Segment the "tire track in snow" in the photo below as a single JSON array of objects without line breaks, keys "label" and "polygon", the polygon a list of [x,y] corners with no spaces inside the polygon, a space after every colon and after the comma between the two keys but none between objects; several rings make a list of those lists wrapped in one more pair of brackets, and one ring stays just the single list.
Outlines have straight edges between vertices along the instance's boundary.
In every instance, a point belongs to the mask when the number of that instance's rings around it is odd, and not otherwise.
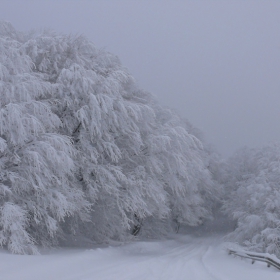
[{"label": "tire track in snow", "polygon": [[228,280],[228,278],[225,278],[223,275],[222,277],[217,275],[217,272],[214,273],[212,268],[211,270],[211,266],[208,265],[206,259],[210,253],[210,249],[212,249],[212,248],[211,244],[210,247],[209,245],[206,251],[202,257],[201,261],[205,269],[206,270],[207,270],[209,274],[213,276],[215,279],[220,280]]},{"label": "tire track in snow", "polygon": [[[218,278],[214,277],[205,267],[202,262],[202,259],[205,253],[208,249],[208,245],[205,246],[203,241],[199,240],[199,242],[188,243],[184,244],[185,243],[174,242],[172,245],[168,244],[167,248],[164,248],[165,242],[161,244],[163,250],[160,255],[156,251],[150,256],[141,256],[133,255],[129,257],[129,260],[124,260],[120,262],[117,261],[110,265],[100,268],[94,272],[98,279],[110,279],[133,280],[175,280],[186,279],[197,280],[217,280]],[[107,276],[102,278],[102,275]],[[80,279],[85,279],[81,277]]]},{"label": "tire track in snow", "polygon": [[203,280],[221,280],[210,271],[204,263],[203,259],[205,255],[209,249],[209,244],[205,244],[205,242],[200,241],[189,244],[181,244],[172,249],[167,251],[166,253],[159,257],[154,257],[148,261],[150,274],[152,275],[146,274],[145,278],[139,277],[134,279],[141,279],[178,280],[182,279]]}]

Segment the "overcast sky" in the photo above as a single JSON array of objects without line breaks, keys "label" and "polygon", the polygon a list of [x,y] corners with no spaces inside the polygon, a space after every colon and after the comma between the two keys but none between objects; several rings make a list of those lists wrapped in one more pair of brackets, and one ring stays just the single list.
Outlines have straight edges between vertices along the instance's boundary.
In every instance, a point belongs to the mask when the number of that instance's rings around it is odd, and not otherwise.
[{"label": "overcast sky", "polygon": [[280,140],[280,1],[265,0],[261,1],[253,0],[216,0],[194,1],[135,0],[66,0],[31,1],[23,0],[0,0],[0,19],[10,21],[16,29],[24,31],[47,27],[63,32],[84,34],[94,42],[97,47],[102,47],[119,56],[122,62],[136,79],[140,87],[153,93],[161,103],[173,108],[203,132],[206,140],[214,145],[222,155],[228,156],[241,146],[258,146]]}]

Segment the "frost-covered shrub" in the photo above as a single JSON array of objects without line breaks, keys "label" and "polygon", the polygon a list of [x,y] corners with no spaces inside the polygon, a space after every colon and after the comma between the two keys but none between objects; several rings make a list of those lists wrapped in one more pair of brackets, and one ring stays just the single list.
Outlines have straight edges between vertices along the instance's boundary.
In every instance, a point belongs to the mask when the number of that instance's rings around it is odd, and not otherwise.
[{"label": "frost-covered shrub", "polygon": [[227,187],[228,195],[224,204],[224,208],[231,218],[237,221],[237,227],[235,231],[228,236],[254,250],[263,251],[280,255],[280,188],[279,184],[280,180],[280,144],[275,144],[259,149],[245,149],[236,154],[229,162],[227,167],[228,171],[227,179],[228,179]]}]

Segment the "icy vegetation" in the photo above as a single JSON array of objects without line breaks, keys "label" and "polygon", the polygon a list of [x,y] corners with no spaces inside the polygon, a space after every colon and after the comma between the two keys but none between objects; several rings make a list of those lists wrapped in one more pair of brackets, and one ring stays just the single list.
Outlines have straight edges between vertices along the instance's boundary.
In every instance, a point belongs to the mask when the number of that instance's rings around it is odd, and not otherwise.
[{"label": "icy vegetation", "polygon": [[190,124],[171,111],[160,106],[150,94],[138,88],[133,79],[115,56],[97,48],[83,36],[61,35],[48,31],[26,34],[18,32],[8,23],[0,22],[0,166],[0,196],[0,244],[12,252],[23,254],[37,252],[37,246],[54,246],[67,237],[83,237],[93,241],[102,242],[109,240],[130,240],[131,236],[140,235],[153,237],[175,230],[182,224],[194,226],[202,223],[205,218],[211,217],[211,209],[217,200],[218,192],[211,170],[215,158],[205,147]]}]

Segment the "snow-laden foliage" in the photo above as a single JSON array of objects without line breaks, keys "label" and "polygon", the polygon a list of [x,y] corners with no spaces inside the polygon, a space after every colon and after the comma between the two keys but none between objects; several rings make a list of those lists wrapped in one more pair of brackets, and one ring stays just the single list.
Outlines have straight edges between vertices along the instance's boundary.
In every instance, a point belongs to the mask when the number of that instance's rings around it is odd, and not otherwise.
[{"label": "snow-laden foliage", "polygon": [[235,231],[228,236],[247,246],[252,250],[265,251],[270,253],[274,253],[280,256],[280,188],[279,184],[280,180],[280,144],[273,145],[264,147],[260,149],[246,149],[240,150],[228,163],[226,180],[228,185],[226,185],[228,194],[224,205],[224,209],[233,219],[237,221],[237,227]]},{"label": "snow-laden foliage", "polygon": [[1,202],[0,220],[1,230],[1,245],[7,245],[12,252],[25,253],[31,248],[35,250],[34,244],[52,244],[57,236],[63,237],[63,233],[80,235],[84,235],[98,241],[104,241],[112,238],[127,239],[131,233],[135,235],[143,228],[150,233],[155,227],[160,231],[172,222],[197,225],[211,215],[211,204],[217,194],[209,167],[210,156],[199,139],[191,133],[191,126],[182,120],[173,112],[158,105],[152,96],[138,88],[133,79],[115,56],[97,48],[83,36],[66,36],[47,31],[40,33],[23,34],[16,32],[8,23],[0,23],[0,100]]},{"label": "snow-laden foliage", "polygon": [[[0,242],[2,246],[7,246],[12,252],[19,253],[36,252],[35,244],[46,244],[53,243],[55,234],[59,231],[59,222],[78,211],[82,210],[87,204],[83,197],[83,192],[76,187],[73,173],[75,169],[74,157],[75,153],[71,140],[68,136],[58,133],[62,123],[60,119],[51,109],[51,98],[57,89],[52,84],[45,80],[43,75],[34,70],[34,65],[31,59],[26,53],[21,43],[13,39],[15,32],[9,25],[5,23],[1,25],[0,50],[0,171],[0,204],[1,209],[0,214]],[[11,30],[12,37],[7,37],[9,27]]]}]

